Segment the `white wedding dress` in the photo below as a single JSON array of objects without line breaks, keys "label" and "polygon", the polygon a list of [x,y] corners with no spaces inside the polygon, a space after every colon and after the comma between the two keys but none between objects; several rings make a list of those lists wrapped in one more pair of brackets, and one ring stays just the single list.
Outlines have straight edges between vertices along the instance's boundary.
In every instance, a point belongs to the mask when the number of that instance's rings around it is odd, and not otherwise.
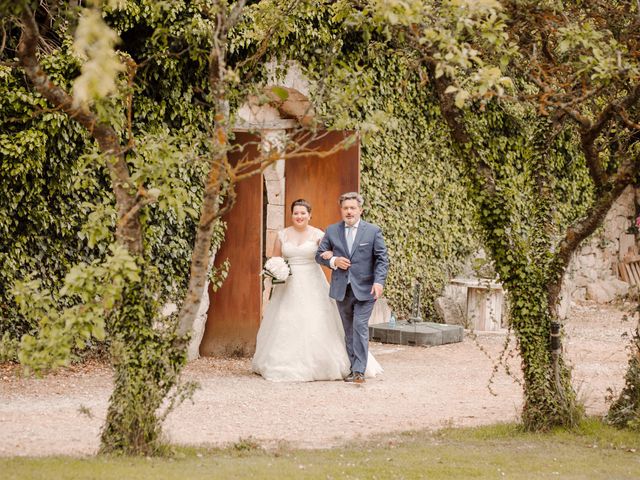
[{"label": "white wedding dress", "polygon": [[[350,372],[350,364],[346,350],[343,326],[334,300],[329,297],[329,285],[321,268],[315,261],[318,240],[324,235],[320,229],[314,229],[310,239],[299,245],[287,241],[284,231],[279,232],[283,257],[288,260],[292,274],[284,284],[274,285],[271,299],[265,309],[257,337],[256,351],[252,361],[252,370],[271,381],[299,381],[338,380],[343,378]],[[382,372],[382,367],[369,353],[365,375],[370,378]]]}]

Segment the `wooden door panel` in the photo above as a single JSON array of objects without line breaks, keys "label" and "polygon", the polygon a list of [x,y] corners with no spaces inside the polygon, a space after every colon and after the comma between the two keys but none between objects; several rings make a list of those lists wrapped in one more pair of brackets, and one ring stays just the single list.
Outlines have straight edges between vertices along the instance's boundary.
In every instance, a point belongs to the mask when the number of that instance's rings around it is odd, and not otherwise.
[{"label": "wooden door panel", "polygon": [[[219,290],[215,292],[210,290],[210,304],[205,331],[200,347],[200,353],[205,356],[218,355],[247,355],[254,352],[256,336],[260,321],[262,287],[260,273],[262,269],[263,175],[255,175],[236,184],[237,198],[235,206],[224,218],[227,228],[225,239],[216,255],[215,263],[218,267],[228,258],[230,262],[229,275]],[[249,156],[255,156],[258,137],[245,133],[236,133],[235,142],[242,145],[250,144],[248,151]],[[248,152],[246,148],[244,152],[231,152],[229,157],[232,163]]]}]

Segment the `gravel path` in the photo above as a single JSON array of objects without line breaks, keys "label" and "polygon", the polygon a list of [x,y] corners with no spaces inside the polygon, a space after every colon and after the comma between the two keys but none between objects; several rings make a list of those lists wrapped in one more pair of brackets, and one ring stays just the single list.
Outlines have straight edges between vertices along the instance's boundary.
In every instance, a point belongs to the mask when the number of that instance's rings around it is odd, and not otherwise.
[{"label": "gravel path", "polygon": [[[490,391],[488,387],[495,362],[507,338],[504,333],[479,334],[475,340],[468,335],[462,343],[430,348],[371,344],[371,350],[385,369],[385,374],[360,386],[342,382],[270,383],[251,373],[249,359],[204,358],[194,362],[186,369],[186,376],[202,384],[192,401],[182,405],[167,419],[166,432],[171,441],[182,444],[222,445],[249,437],[269,447],[284,442],[294,447],[313,448],[329,447],[381,433],[417,429],[435,429],[445,426],[468,426],[516,420],[522,403],[521,386],[501,369],[493,376]],[[0,456],[24,455],[35,456],[59,454],[82,455],[95,453],[111,387],[110,370],[102,364],[91,363],[39,379],[18,377],[13,366],[0,366]],[[606,410],[606,388],[621,389],[627,358],[622,332],[631,330],[633,322],[624,320],[621,308],[591,305],[577,305],[567,323],[566,351],[574,366],[574,383],[591,414],[603,414]],[[508,361],[512,371],[518,373],[519,358],[512,354]],[[79,412],[81,407],[90,411],[91,416]]]}]

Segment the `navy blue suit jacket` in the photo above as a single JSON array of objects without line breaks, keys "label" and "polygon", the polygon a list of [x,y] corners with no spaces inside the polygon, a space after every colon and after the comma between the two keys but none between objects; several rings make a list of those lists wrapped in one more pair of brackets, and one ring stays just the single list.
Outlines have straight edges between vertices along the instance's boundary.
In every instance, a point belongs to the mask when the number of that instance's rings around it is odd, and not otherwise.
[{"label": "navy blue suit jacket", "polygon": [[387,250],[380,227],[360,219],[351,254],[348,250],[345,234],[345,223],[341,222],[331,225],[327,228],[324,236],[319,244],[315,261],[330,268],[330,260],[321,259],[321,254],[326,251],[331,250],[336,257],[345,257],[350,259],[351,265],[348,270],[336,269],[332,271],[330,287],[330,297],[341,302],[344,298],[349,279],[355,297],[361,301],[374,299],[371,289],[374,282],[384,286],[387,275],[389,263]]}]

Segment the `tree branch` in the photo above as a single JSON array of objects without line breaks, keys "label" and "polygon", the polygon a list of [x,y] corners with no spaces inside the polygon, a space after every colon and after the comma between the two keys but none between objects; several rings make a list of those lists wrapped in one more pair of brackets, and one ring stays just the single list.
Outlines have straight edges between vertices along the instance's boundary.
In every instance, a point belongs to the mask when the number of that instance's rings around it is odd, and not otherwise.
[{"label": "tree branch", "polygon": [[[134,194],[130,193],[134,189],[119,141],[118,135],[112,127],[99,121],[96,115],[85,108],[73,106],[73,98],[65,91],[54,83],[42,68],[37,58],[37,45],[39,37],[39,29],[32,11],[27,6],[21,16],[22,24],[22,32],[18,47],[18,55],[20,62],[27,76],[38,92],[46,98],[55,107],[60,109],[83,126],[97,142],[101,152],[107,156],[106,163],[110,173],[112,186],[116,199],[116,204],[119,218],[123,218],[134,207],[135,201]],[[126,245],[131,254],[140,254],[142,250],[142,233],[138,215],[129,217],[127,222],[116,226],[116,239]]]},{"label": "tree branch", "polygon": [[602,133],[607,124],[617,115],[621,116],[626,109],[637,103],[640,96],[640,85],[636,85],[624,98],[618,101],[612,101],[601,111],[596,120],[587,127],[582,127],[580,131],[581,140],[581,144],[591,176],[597,188],[600,189],[608,179],[604,171],[600,158],[600,154],[595,145],[595,141]]}]

